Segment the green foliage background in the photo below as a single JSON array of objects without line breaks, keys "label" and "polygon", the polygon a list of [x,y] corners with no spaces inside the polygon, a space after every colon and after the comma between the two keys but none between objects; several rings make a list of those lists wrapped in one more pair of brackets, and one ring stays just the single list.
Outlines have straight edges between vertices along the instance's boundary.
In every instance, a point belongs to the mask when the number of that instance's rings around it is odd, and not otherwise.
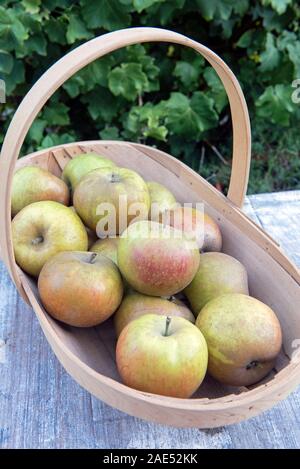
[{"label": "green foliage background", "polygon": [[[24,0],[20,1],[0,0],[0,77],[6,81],[8,103],[0,105],[0,145],[11,117],[25,93],[47,68],[68,51],[90,38],[121,28],[137,26],[150,26],[165,27],[182,33],[209,46],[227,62],[241,82],[251,114],[253,135],[253,160],[249,192],[280,190],[300,187],[300,135],[299,130],[300,106],[292,103],[293,80],[300,77],[300,7],[297,1],[287,0],[85,0]],[[170,45],[146,44],[121,50],[91,64],[71,78],[48,103],[32,127],[23,149],[24,154],[37,149],[75,140],[98,139],[125,139],[155,145],[181,159],[226,192],[230,170],[231,146],[231,124],[227,98],[219,80],[214,72],[201,57],[186,49]]]}]

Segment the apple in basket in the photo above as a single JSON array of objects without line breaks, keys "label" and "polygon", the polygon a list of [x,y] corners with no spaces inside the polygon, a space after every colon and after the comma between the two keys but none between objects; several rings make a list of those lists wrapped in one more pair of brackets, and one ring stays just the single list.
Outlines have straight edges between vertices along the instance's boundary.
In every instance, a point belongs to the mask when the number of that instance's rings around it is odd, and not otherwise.
[{"label": "apple in basket", "polygon": [[119,306],[123,293],[123,283],[118,268],[110,259],[100,254],[88,252],[64,252],[56,255],[45,264],[38,279],[38,289],[43,304],[48,313],[55,318],[69,325],[81,327],[90,327],[101,323],[111,316]]},{"label": "apple in basket", "polygon": [[206,304],[197,317],[196,324],[203,334],[207,342],[209,354],[208,372],[217,380],[228,385],[247,386],[256,383],[266,376],[274,366],[275,360],[280,351],[282,343],[282,334],[280,324],[273,310],[259,300],[244,294],[234,293],[219,296]]},{"label": "apple in basket", "polygon": [[210,252],[201,254],[201,260],[198,271],[190,284],[185,288],[184,292],[188,299],[193,312],[197,316],[205,304],[209,301],[225,293],[241,293],[248,294],[248,274],[243,264],[233,257],[223,253],[215,252]]},{"label": "apple in basket", "polygon": [[160,221],[161,214],[170,209],[176,204],[176,200],[172,192],[168,190],[165,186],[154,181],[148,181],[147,186],[149,191],[151,204],[151,208],[150,219],[154,221]]},{"label": "apple in basket", "polygon": [[182,398],[188,398],[195,392],[202,382],[206,374],[208,358],[208,354],[206,342],[200,330],[190,322],[180,317],[171,317],[150,314],[146,314],[130,322],[122,331],[117,342],[116,359],[118,369],[124,383],[128,386],[141,391],[168,396]]},{"label": "apple in basket", "polygon": [[75,250],[86,251],[88,247],[88,238],[86,230],[78,215],[68,207],[54,201],[43,201],[33,203],[25,207],[16,215],[12,221],[12,234],[13,244],[16,261],[24,271],[33,276],[38,276],[44,264],[57,253],[64,251],[70,251]]},{"label": "apple in basket", "polygon": [[71,190],[73,194],[76,187],[82,178],[91,171],[95,169],[100,168],[107,167],[112,168],[116,166],[114,162],[102,156],[98,155],[94,153],[87,153],[85,154],[81,154],[76,156],[70,160],[68,162],[64,168],[62,174],[62,178],[67,184]]},{"label": "apple in basket", "polygon": [[129,223],[139,216],[143,219],[147,219],[150,206],[150,198],[148,189],[146,183],[139,174],[132,170],[125,168],[117,168],[105,168],[93,170],[89,173],[80,181],[75,190],[73,199],[74,207],[86,226],[97,232],[99,238],[118,234],[125,230]]},{"label": "apple in basket", "polygon": [[118,248],[118,265],[123,276],[132,288],[141,293],[153,296],[170,296],[179,292],[187,286],[192,280],[198,269],[200,260],[200,256],[196,241],[193,239],[187,239],[184,232],[169,226],[165,226],[157,222],[151,221],[139,221],[130,225],[120,237]]},{"label": "apple in basket", "polygon": [[98,239],[89,249],[89,251],[98,253],[106,256],[112,260],[116,265],[117,263],[117,251],[119,239],[119,237],[107,237],[109,238],[102,239]]},{"label": "apple in basket", "polygon": [[21,209],[32,203],[40,201],[55,201],[68,206],[69,200],[69,190],[66,184],[62,180],[46,170],[35,166],[26,166],[16,171],[13,178],[12,188],[11,205],[12,216],[14,217]]},{"label": "apple in basket", "polygon": [[123,300],[120,306],[114,316],[114,323],[117,336],[119,336],[121,332],[128,323],[141,316],[147,314],[157,314],[170,317],[177,316],[182,317],[193,323],[195,322],[195,318],[193,314],[184,304],[184,303],[172,297],[169,300],[162,298],[144,295],[134,291],[129,291]]},{"label": "apple in basket", "polygon": [[167,223],[178,229],[183,229],[187,234],[194,235],[197,240],[199,248],[202,252],[214,251],[221,252],[222,244],[222,235],[219,227],[215,220],[206,213],[191,207],[185,206],[186,207],[177,206],[165,212],[162,217],[163,223]]}]

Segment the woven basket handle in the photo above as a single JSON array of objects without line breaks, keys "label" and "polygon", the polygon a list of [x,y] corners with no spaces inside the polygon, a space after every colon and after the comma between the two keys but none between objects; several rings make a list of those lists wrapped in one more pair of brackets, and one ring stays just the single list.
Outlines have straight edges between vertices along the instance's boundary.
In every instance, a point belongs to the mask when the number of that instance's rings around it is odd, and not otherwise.
[{"label": "woven basket handle", "polygon": [[232,116],[233,128],[233,148],[232,169],[228,197],[230,201],[241,207],[243,203],[247,187],[251,155],[250,121],[244,95],[236,78],[227,65],[214,53],[206,47],[180,34],[167,30],[155,28],[132,28],[106,34],[91,40],[68,53],[43,74],[41,78],[37,81],[25,97],[14,115],[6,134],[1,153],[0,164],[1,183],[0,188],[0,214],[1,218],[0,233],[0,238],[2,257],[18,288],[22,290],[14,259],[11,232],[11,187],[15,164],[27,133],[34,120],[46,102],[60,86],[74,74],[94,60],[120,48],[138,43],[151,42],[163,42],[174,43],[189,47],[202,54],[215,70],[220,78],[227,92]]}]

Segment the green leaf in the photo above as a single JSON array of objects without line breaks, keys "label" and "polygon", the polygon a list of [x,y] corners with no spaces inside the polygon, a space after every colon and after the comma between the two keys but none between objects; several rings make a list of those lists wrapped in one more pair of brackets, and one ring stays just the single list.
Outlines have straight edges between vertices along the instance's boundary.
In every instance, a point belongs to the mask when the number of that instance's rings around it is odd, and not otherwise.
[{"label": "green leaf", "polygon": [[116,116],[119,110],[122,103],[121,101],[113,96],[107,88],[101,87],[97,87],[96,89],[86,95],[82,97],[82,102],[88,105],[88,109],[89,113],[93,120],[103,119],[104,122],[111,123],[112,119]]},{"label": "green leaf", "polygon": [[50,18],[48,22],[46,23],[45,27],[45,31],[49,38],[51,42],[60,44],[64,45],[66,42],[66,24],[62,18],[58,18],[56,19]]},{"label": "green leaf", "polygon": [[216,110],[220,113],[228,103],[228,100],[226,92],[222,83],[218,76],[212,67],[206,67],[204,74],[204,78],[210,89],[207,95],[213,99]]},{"label": "green leaf", "polygon": [[267,34],[265,50],[261,55],[260,58],[261,63],[260,68],[259,66],[260,71],[265,72],[270,71],[277,67],[279,63],[280,59],[280,54],[278,50],[275,45],[274,38],[273,34],[269,32]]},{"label": "green leaf", "polygon": [[205,95],[204,93],[199,91],[194,93],[191,100],[187,97],[180,93],[172,93],[170,99],[164,103],[168,111],[166,119],[166,124],[172,134],[183,135],[189,138],[198,138],[202,132],[215,126],[218,121],[218,116],[213,107],[213,100]]},{"label": "green leaf", "polygon": [[214,18],[219,18],[223,20],[228,20],[232,12],[233,6],[236,2],[232,0],[196,0],[196,4],[197,4],[203,17],[206,21],[210,21]]},{"label": "green leaf", "polygon": [[198,69],[191,63],[183,61],[178,61],[176,64],[174,71],[174,76],[178,77],[180,80],[185,86],[189,87],[193,84],[195,84],[199,78],[199,69]]},{"label": "green leaf", "polygon": [[13,67],[10,73],[6,76],[5,80],[6,86],[6,92],[9,97],[18,85],[24,82],[25,78],[25,71],[23,62],[19,60],[14,60]]},{"label": "green leaf", "polygon": [[214,101],[204,93],[197,90],[193,95],[190,103],[193,110],[197,113],[199,130],[202,132],[212,128],[216,127],[218,120],[218,115],[214,109]]},{"label": "green leaf", "polygon": [[236,44],[238,46],[236,47],[244,48],[248,48],[252,42],[253,38],[254,33],[255,35],[255,30],[253,29],[251,29],[242,34]]},{"label": "green leaf", "polygon": [[148,86],[148,79],[145,73],[144,73],[140,64],[132,63],[123,64],[119,67],[115,67],[109,74],[108,80],[109,88],[115,96],[123,96],[126,100],[132,101],[136,99],[138,95],[142,94]]},{"label": "green leaf", "polygon": [[4,50],[0,50],[0,72],[2,72],[6,74],[10,74],[13,68],[13,66],[14,60],[12,55]]},{"label": "green leaf", "polygon": [[300,77],[300,41],[296,42],[292,43],[294,44],[288,44],[287,47],[289,57],[290,61],[294,64],[295,74],[295,78]]},{"label": "green leaf", "polygon": [[263,5],[265,6],[269,6],[269,5],[280,15],[284,13],[289,5],[291,5],[293,0],[261,0]]},{"label": "green leaf", "polygon": [[45,38],[44,35],[40,34],[36,34],[34,35],[29,37],[29,39],[25,42],[24,47],[23,49],[25,53],[24,56],[29,54],[36,53],[39,55],[46,56],[47,52],[47,43]]},{"label": "green leaf", "polygon": [[45,109],[43,113],[43,119],[45,119],[50,126],[56,126],[54,125],[63,126],[68,125],[70,124],[70,120],[68,112],[69,112],[69,107],[64,104],[65,103],[57,102],[59,103],[52,104],[52,103],[45,107]]},{"label": "green leaf", "polygon": [[161,3],[165,1],[166,0],[133,0],[133,5],[138,13],[140,13],[144,10],[148,8],[157,3]]},{"label": "green leaf", "polygon": [[74,134],[75,133],[65,133],[61,135],[59,135],[54,133],[46,136],[42,141],[40,146],[39,147],[40,149],[44,148],[48,148],[54,146],[69,143],[73,143],[76,138]]},{"label": "green leaf", "polygon": [[101,132],[100,130],[99,135],[101,139],[106,140],[121,140],[121,138],[119,134],[119,129],[116,127],[105,127]]},{"label": "green leaf", "polygon": [[284,126],[289,126],[291,114],[295,111],[295,105],[293,105],[291,97],[293,91],[291,86],[281,85],[283,84],[278,84],[274,86],[268,86],[262,95],[258,99],[256,102],[257,111],[257,115],[263,118],[266,118],[270,120],[270,122]]},{"label": "green leaf", "polygon": [[87,39],[91,38],[91,33],[86,29],[85,25],[81,19],[77,15],[73,14],[69,16],[69,23],[67,29],[66,35],[67,41],[69,44],[73,44],[76,40]]},{"label": "green leaf", "polygon": [[40,9],[41,4],[41,0],[22,0],[21,2],[27,12],[32,13],[30,14],[38,13]]},{"label": "green leaf", "polygon": [[131,21],[131,17],[128,12],[128,7],[117,0],[90,0],[87,2],[81,1],[82,8],[81,12],[84,20],[88,28],[94,29],[102,27],[108,31],[112,31],[116,29],[121,29],[126,27],[130,25]]},{"label": "green leaf", "polygon": [[71,98],[73,98],[77,97],[80,93],[82,88],[84,87],[85,83],[82,77],[77,74],[78,75],[74,76],[65,83],[64,83],[63,87],[67,92]]},{"label": "green leaf", "polygon": [[43,119],[36,119],[33,123],[29,131],[29,138],[35,142],[39,144],[42,140],[44,131],[47,124],[47,121]]}]

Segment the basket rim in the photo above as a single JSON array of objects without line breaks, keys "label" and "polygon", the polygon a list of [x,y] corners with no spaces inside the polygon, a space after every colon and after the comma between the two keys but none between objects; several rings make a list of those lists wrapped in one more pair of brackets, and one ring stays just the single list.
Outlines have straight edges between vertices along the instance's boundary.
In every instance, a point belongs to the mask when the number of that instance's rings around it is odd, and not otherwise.
[{"label": "basket rim", "polygon": [[[295,353],[288,364],[282,369],[269,381],[245,392],[210,399],[205,397],[201,398],[197,398],[183,399],[142,392],[129,387],[124,384],[119,382],[96,371],[88,365],[81,359],[72,352],[55,331],[48,318],[48,314],[42,309],[43,315],[38,310],[40,307],[36,296],[30,285],[26,276],[20,269],[18,269],[20,279],[31,304],[41,324],[43,331],[46,329],[62,353],[84,373],[99,382],[113,389],[123,395],[153,405],[161,406],[180,410],[197,411],[212,411],[236,409],[245,405],[250,407],[259,399],[266,401],[272,393],[273,397],[270,400],[270,406],[281,398],[280,392],[287,394],[283,388],[287,389],[287,382],[289,382],[288,390],[290,391],[300,383],[300,355],[298,360],[299,353]],[[123,141],[110,141],[92,140],[62,144],[35,152],[24,156],[24,158],[33,157],[46,152],[76,145],[91,145],[99,143],[130,144],[140,147],[151,148],[150,146]],[[214,187],[207,183],[217,194],[226,200],[229,205],[233,205],[226,197],[218,192]],[[253,222],[248,217],[235,206],[232,207],[237,210],[250,222]],[[299,285],[300,283],[287,271],[293,281]],[[298,268],[283,254],[292,266]],[[35,306],[30,300],[34,296]],[[281,252],[277,244],[274,248]],[[164,152],[160,152],[169,156],[174,157]],[[268,236],[262,229],[263,235]],[[278,397],[274,398],[274,391]],[[185,167],[187,166],[179,161]]]}]

